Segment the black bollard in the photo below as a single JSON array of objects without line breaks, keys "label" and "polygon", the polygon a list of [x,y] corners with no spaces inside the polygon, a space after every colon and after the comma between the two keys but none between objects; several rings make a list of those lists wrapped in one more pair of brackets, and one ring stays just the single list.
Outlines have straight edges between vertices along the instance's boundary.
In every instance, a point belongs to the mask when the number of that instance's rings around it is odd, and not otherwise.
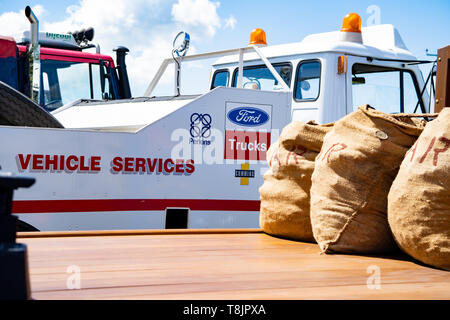
[{"label": "black bollard", "polygon": [[30,291],[26,245],[16,243],[16,225],[18,218],[11,214],[13,194],[14,190],[20,188],[27,188],[34,184],[35,179],[26,177],[16,177],[9,174],[0,172],[0,300],[21,300],[30,299]]}]

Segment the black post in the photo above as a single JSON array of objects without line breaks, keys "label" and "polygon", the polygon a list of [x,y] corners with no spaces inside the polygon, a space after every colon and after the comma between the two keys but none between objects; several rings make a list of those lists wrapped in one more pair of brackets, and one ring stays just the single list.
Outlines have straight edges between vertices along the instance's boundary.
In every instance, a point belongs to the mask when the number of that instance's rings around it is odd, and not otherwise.
[{"label": "black post", "polygon": [[0,173],[0,300],[21,300],[30,299],[30,290],[28,270],[27,251],[26,245],[16,243],[16,229],[17,217],[11,215],[12,202],[13,196],[13,191],[18,188],[27,188],[34,184],[35,178],[19,177],[15,177],[8,174]]}]

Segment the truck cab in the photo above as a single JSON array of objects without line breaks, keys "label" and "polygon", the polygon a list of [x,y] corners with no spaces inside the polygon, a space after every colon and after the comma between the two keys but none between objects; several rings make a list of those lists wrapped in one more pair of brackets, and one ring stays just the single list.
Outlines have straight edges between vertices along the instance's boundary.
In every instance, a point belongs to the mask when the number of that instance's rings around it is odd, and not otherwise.
[{"label": "truck cab", "polygon": [[[353,29],[309,35],[300,42],[280,45],[267,46],[263,36],[259,41],[252,38],[262,30],[255,30],[250,43],[256,43],[260,46],[259,50],[265,55],[292,92],[292,120],[305,121],[314,120],[319,123],[333,122],[353,111],[363,104],[369,104],[378,110],[389,113],[426,113],[431,111],[427,91],[423,90],[424,82],[421,72],[417,65],[420,61],[408,51],[398,31],[391,25],[378,25],[364,28],[357,27]],[[243,57],[243,74],[242,87],[260,90],[284,90],[282,86],[256,54],[250,53]],[[210,90],[220,86],[231,87],[238,87],[238,55],[222,57],[212,67]]]},{"label": "truck cab", "polygon": [[[38,28],[39,24],[37,18],[28,6],[24,11],[31,24],[30,30],[15,36],[0,36],[0,80],[31,99],[47,111],[52,112],[62,106],[81,99],[100,100],[114,100],[132,97],[125,64],[125,56],[129,49],[122,47],[114,48],[117,54],[116,66],[112,57],[100,53],[100,47],[91,43],[94,36],[94,29],[90,28],[68,33],[39,32]],[[95,53],[84,51],[91,48],[95,48]]]},{"label": "truck cab", "polygon": [[[113,88],[117,86],[117,77],[113,78],[105,78],[105,84],[102,92],[100,69],[102,68],[107,69],[110,74],[113,74],[115,66],[113,60],[110,56],[96,53],[91,53],[65,49],[41,47],[40,57],[41,69],[41,104],[46,110],[50,112],[55,110],[62,106],[78,99],[111,100],[119,98],[118,91]],[[25,60],[27,49],[26,45],[18,45],[19,59]]]}]

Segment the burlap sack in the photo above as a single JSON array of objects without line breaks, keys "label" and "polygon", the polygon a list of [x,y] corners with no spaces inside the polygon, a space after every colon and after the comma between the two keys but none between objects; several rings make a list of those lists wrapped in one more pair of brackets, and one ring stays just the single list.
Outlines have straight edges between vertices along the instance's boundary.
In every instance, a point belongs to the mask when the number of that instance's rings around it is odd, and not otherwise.
[{"label": "burlap sack", "polygon": [[277,142],[271,145],[267,154],[267,158],[270,168],[264,175],[264,182],[259,190],[261,199],[260,216],[260,226],[267,233],[273,235],[296,240],[314,241],[310,219],[310,198],[311,176],[314,169],[314,161],[321,148],[324,135],[331,130],[333,124],[318,125],[313,122],[304,123],[300,122],[293,122],[284,128]]},{"label": "burlap sack", "polygon": [[311,218],[314,236],[323,252],[366,253],[375,253],[386,252],[396,248],[387,220],[387,198],[389,190],[405,154],[423,130],[424,124],[410,115],[392,115],[377,111],[366,105],[336,122],[332,131],[325,136],[321,152],[317,157],[312,177],[311,200]]},{"label": "burlap sack", "polygon": [[404,158],[397,176],[388,195],[388,220],[396,242],[405,252],[421,262],[443,269],[450,270],[450,108],[445,108],[436,119],[428,124],[417,141]]}]

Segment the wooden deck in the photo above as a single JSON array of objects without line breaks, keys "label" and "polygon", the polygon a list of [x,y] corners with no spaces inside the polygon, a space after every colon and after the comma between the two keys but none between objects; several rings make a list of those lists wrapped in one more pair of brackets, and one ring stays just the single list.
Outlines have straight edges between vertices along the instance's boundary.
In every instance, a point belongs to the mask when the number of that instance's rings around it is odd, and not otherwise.
[{"label": "wooden deck", "polygon": [[[450,299],[450,272],[435,269],[418,264],[400,253],[394,256],[382,257],[347,255],[323,255],[316,244],[297,242],[272,237],[257,230],[162,230],[158,231],[135,231],[39,233],[19,233],[18,243],[27,243],[32,295],[33,299],[207,299],[217,300],[256,299]],[[66,271],[80,269],[80,289],[67,289],[67,283],[76,284],[77,275]],[[372,281],[375,270],[379,270],[380,288],[376,290],[376,281]],[[368,278],[371,288],[367,286]]]}]

